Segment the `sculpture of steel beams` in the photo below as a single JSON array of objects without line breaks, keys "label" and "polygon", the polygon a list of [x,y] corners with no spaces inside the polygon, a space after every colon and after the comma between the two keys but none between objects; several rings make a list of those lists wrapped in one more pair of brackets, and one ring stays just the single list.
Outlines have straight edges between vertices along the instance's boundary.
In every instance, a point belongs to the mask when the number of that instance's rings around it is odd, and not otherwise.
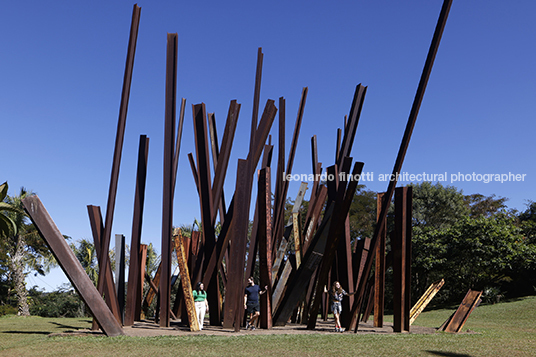
[{"label": "sculpture of steel beams", "polygon": [[[202,280],[207,288],[210,308],[210,324],[221,324],[220,307],[223,298],[219,290],[220,278],[225,288],[224,326],[239,331],[243,320],[244,273],[251,274],[259,253],[261,286],[269,285],[269,292],[262,299],[261,327],[270,329],[271,325],[284,325],[300,306],[301,321],[314,329],[323,294],[323,288],[330,280],[339,279],[350,291],[356,283],[358,293],[353,301],[350,315],[344,315],[342,321],[347,328],[357,328],[357,316],[366,295],[370,293],[368,315],[375,300],[375,325],[382,325],[383,307],[382,273],[385,268],[385,241],[387,208],[395,191],[397,175],[400,171],[452,0],[445,0],[393,171],[393,176],[378,212],[378,222],[369,249],[351,253],[348,211],[356,190],[363,163],[356,162],[351,173],[352,160],[350,156],[367,87],[357,85],[349,114],[345,119],[344,130],[338,129],[334,165],[327,170],[331,177],[324,186],[319,180],[323,165],[318,162],[316,135],[311,139],[312,171],[315,178],[304,226],[300,226],[300,207],[304,189],[288,224],[284,225],[285,202],[290,183],[284,177],[291,174],[308,90],[303,88],[288,159],[285,160],[285,99],[279,98],[279,139],[273,210],[272,215],[270,165],[274,147],[266,142],[277,111],[273,100],[268,100],[259,124],[257,124],[263,59],[262,48],[258,49],[249,152],[246,159],[238,161],[235,191],[227,209],[225,203],[223,188],[240,107],[235,100],[231,101],[222,140],[219,147],[215,113],[207,115],[204,104],[192,105],[196,155],[188,155],[200,202],[203,232],[192,232],[191,244],[181,240],[177,248],[181,267],[182,293],[177,296],[176,312],[182,295],[183,306],[190,302],[191,283],[189,279]],[[148,278],[154,293],[160,293],[159,310],[156,315],[160,326],[167,327],[174,315],[170,308],[173,198],[178,164],[185,104],[182,99],[177,137],[175,133],[177,71],[177,34],[168,34],[168,49],[167,53],[162,230],[162,262],[154,282]],[[87,206],[99,259],[100,272],[97,297],[101,303],[93,306],[96,320],[106,334],[113,335],[121,334],[119,311],[110,266],[108,253],[137,34],[139,23],[140,8],[135,5],[131,28],[106,215],[104,226],[97,206]],[[142,135],[140,142],[131,249],[131,256],[125,325],[132,325],[140,316],[141,293],[145,276],[146,245],[141,244],[141,222],[147,160],[148,140]],[[406,193],[407,189],[397,189],[403,196],[397,220],[392,254],[400,288],[395,303],[395,331],[409,330],[409,294],[409,271],[410,217],[411,195]],[[258,194],[249,251],[247,255],[250,200],[257,166],[263,151],[264,157],[258,179]],[[71,279],[84,299],[94,300],[93,291],[79,282],[81,278],[77,276]],[[294,237],[295,259],[288,259],[280,269],[291,233]],[[68,270],[77,265],[70,262],[60,246],[53,253],[61,256]],[[374,256],[379,274],[374,282],[369,277]],[[216,236],[215,228],[218,211],[221,225],[221,232]],[[54,237],[58,232],[48,227],[41,230]],[[109,306],[101,313],[103,292]],[[43,208],[32,220],[39,221],[44,217]],[[211,153],[214,171],[212,176],[209,164]],[[190,325],[195,330],[195,325],[190,317]],[[186,312],[192,313],[190,303]],[[32,202],[31,211],[38,202]]]}]

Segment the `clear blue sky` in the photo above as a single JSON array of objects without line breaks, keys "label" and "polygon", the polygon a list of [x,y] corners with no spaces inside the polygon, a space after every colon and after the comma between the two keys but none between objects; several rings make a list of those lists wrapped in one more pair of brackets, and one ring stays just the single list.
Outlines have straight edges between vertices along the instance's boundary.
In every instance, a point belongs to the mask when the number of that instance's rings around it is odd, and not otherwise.
[{"label": "clear blue sky", "polygon": [[[139,134],[146,134],[150,138],[148,178],[142,242],[153,243],[160,252],[166,33],[179,33],[178,96],[188,99],[174,208],[174,225],[189,224],[200,217],[198,199],[186,154],[194,151],[191,105],[204,102],[208,112],[215,112],[221,138],[229,102],[235,98],[242,106],[225,188],[226,195],[230,198],[234,188],[237,159],[247,156],[252,107],[257,48],[262,46],[264,59],[261,100],[262,108],[268,99],[287,98],[287,156],[302,87],[309,89],[293,173],[311,173],[310,137],[318,135],[319,159],[326,166],[333,164],[336,133],[349,109],[356,84],[363,83],[368,89],[352,153],[355,160],[365,162],[364,172],[374,173],[374,181],[364,182],[370,190],[385,191],[388,183],[379,181],[379,173],[391,173],[442,3],[438,0],[385,1],[247,1],[140,1],[141,18],[112,234],[123,233],[130,242]],[[100,205],[105,213],[133,2],[127,1],[14,1],[4,3],[0,15],[0,117],[3,154],[0,180],[9,182],[11,196],[23,186],[37,193],[62,233],[76,240],[91,237],[86,205]],[[466,194],[477,193],[507,197],[510,207],[524,211],[526,200],[536,200],[536,171],[533,161],[536,103],[536,39],[536,2],[529,0],[454,0],[402,171],[410,173],[448,174],[444,185],[455,185]],[[496,183],[449,181],[454,174],[525,174],[524,181]],[[45,280],[34,278],[29,282],[51,290],[62,281],[61,272]],[[288,196],[295,197],[298,183],[291,184]],[[272,128],[273,142],[277,142],[277,125]]]}]

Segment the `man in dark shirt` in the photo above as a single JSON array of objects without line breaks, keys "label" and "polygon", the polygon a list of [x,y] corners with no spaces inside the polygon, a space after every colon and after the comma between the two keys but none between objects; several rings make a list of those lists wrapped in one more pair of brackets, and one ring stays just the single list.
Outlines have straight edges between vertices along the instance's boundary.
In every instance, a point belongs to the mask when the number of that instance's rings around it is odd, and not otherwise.
[{"label": "man in dark shirt", "polygon": [[248,285],[245,289],[244,306],[250,319],[246,326],[246,330],[247,329],[255,330],[255,323],[260,315],[260,311],[259,296],[267,292],[267,285],[262,292],[260,287],[254,283],[253,277],[248,278],[248,279]]}]

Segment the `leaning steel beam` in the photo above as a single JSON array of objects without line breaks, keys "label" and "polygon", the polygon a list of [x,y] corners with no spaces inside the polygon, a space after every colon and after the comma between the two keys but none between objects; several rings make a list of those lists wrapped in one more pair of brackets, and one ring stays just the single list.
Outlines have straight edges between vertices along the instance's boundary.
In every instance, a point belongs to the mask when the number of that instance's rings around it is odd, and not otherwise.
[{"label": "leaning steel beam", "polygon": [[22,200],[24,206],[26,211],[42,237],[48,245],[62,269],[83,300],[86,304],[97,321],[103,332],[108,336],[112,336],[125,335],[121,326],[110,310],[93,284],[72,251],[37,195],[33,195]]},{"label": "leaning steel beam", "polygon": [[[393,170],[392,174],[393,179],[389,183],[386,195],[386,202],[390,202],[392,198],[397,182],[397,174],[401,172],[402,166],[409,144],[413,130],[428,81],[446,23],[452,2],[452,0],[444,0],[428,54],[408,120],[407,124]],[[362,279],[358,287],[352,310],[352,319],[347,329],[354,328],[356,333],[358,328],[357,319],[357,313],[360,308],[365,290],[365,285],[366,279]],[[373,252],[376,248],[379,234],[384,221],[387,216],[387,204],[382,209],[373,236],[371,243],[371,249]],[[367,260],[364,272],[365,276],[369,276],[372,265],[372,253]]]},{"label": "leaning steel beam", "polygon": [[[299,106],[290,150],[286,169],[285,176],[291,174],[298,141],[305,105],[308,91],[308,87],[303,87]],[[274,212],[275,230],[273,239],[274,241],[274,247],[278,247],[282,237],[282,229],[281,223],[284,219],[284,208],[289,185],[289,181],[285,179],[279,200]]]},{"label": "leaning steel beam", "polygon": [[182,135],[184,119],[184,115],[186,102],[186,98],[182,98],[181,102],[179,118],[177,133],[175,145],[175,151],[173,159],[173,196],[175,191],[177,173],[178,169],[178,165],[180,153]]},{"label": "leaning steel beam", "polygon": [[[102,243],[103,251],[108,252],[110,243],[118,181],[123,142],[125,129],[129,98],[133,69],[135,52],[138,33],[141,10],[142,9],[135,4],[133,8],[133,12],[130,33],[123,83],[119,114],[117,131],[115,145],[112,168],[108,198]],[[108,254],[102,254],[102,259],[98,264],[104,272],[109,260]],[[98,290],[103,292],[103,287],[105,282],[104,275],[98,279]],[[114,293],[112,298],[118,299]]]},{"label": "leaning steel beam", "polygon": [[[229,161],[231,151],[241,105],[236,102],[236,100],[232,100],[229,107],[227,118],[218,158],[216,167],[214,170],[214,175],[212,187],[213,204],[215,208],[220,199],[223,194],[223,186]],[[213,212],[212,222],[215,222],[217,211]],[[220,217],[220,220],[223,221],[224,217]]]},{"label": "leaning steel beam", "polygon": [[356,88],[347,124],[345,126],[344,137],[342,143],[340,147],[339,154],[337,158],[336,164],[340,167],[345,156],[346,157],[350,157],[350,154],[355,136],[360,115],[362,109],[367,87],[363,87],[360,83]]},{"label": "leaning steel beam", "polygon": [[186,255],[185,245],[183,241],[182,235],[179,230],[176,229],[176,233],[173,235],[178,236],[178,244],[176,247],[178,262],[180,268],[181,284],[182,286],[184,299],[186,306],[190,328],[190,331],[199,331],[200,327],[197,318],[197,314],[195,313],[195,309],[192,289],[189,274]]},{"label": "leaning steel beam", "polygon": [[432,283],[426,291],[421,297],[415,304],[410,311],[410,324],[412,324],[415,320],[426,307],[433,298],[445,283],[444,279],[442,279],[433,283]]},{"label": "leaning steel beam", "polygon": [[165,122],[164,145],[163,180],[162,232],[161,242],[161,256],[162,272],[159,289],[160,293],[160,318],[159,325],[162,327],[170,327],[170,293],[171,289],[170,285],[171,273],[171,245],[172,231],[173,209],[173,180],[175,179],[173,169],[176,111],[177,60],[178,46],[178,34],[167,33],[166,67],[165,98]]},{"label": "leaning steel beam", "polygon": [[[131,252],[138,252],[141,242],[142,222],[144,203],[146,182],[149,142],[149,138],[145,135],[141,135],[139,144],[137,170],[132,231],[130,248]],[[143,288],[138,285],[139,281],[139,254],[130,254],[130,259],[126,307],[124,321],[124,326],[131,326],[134,322],[134,318],[136,315],[136,310],[141,311],[141,301],[137,301]]]}]

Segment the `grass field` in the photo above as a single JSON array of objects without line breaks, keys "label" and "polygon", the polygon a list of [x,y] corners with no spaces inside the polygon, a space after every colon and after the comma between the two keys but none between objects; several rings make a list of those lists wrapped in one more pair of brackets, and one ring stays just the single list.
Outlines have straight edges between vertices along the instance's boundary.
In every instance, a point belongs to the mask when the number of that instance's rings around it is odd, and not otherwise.
[{"label": "grass field", "polygon": [[[246,356],[259,355],[263,357],[274,356],[435,356],[536,356],[536,296],[493,305],[483,305],[474,310],[463,329],[474,333],[449,334],[443,332],[425,335],[411,334],[352,334],[264,335],[195,336],[129,337],[63,336],[49,337],[48,334],[90,328],[90,320],[69,318],[59,319],[33,317],[27,318],[8,316],[0,318],[0,356],[204,356]],[[413,324],[421,326],[438,327],[453,313],[453,309],[424,311]]]}]

